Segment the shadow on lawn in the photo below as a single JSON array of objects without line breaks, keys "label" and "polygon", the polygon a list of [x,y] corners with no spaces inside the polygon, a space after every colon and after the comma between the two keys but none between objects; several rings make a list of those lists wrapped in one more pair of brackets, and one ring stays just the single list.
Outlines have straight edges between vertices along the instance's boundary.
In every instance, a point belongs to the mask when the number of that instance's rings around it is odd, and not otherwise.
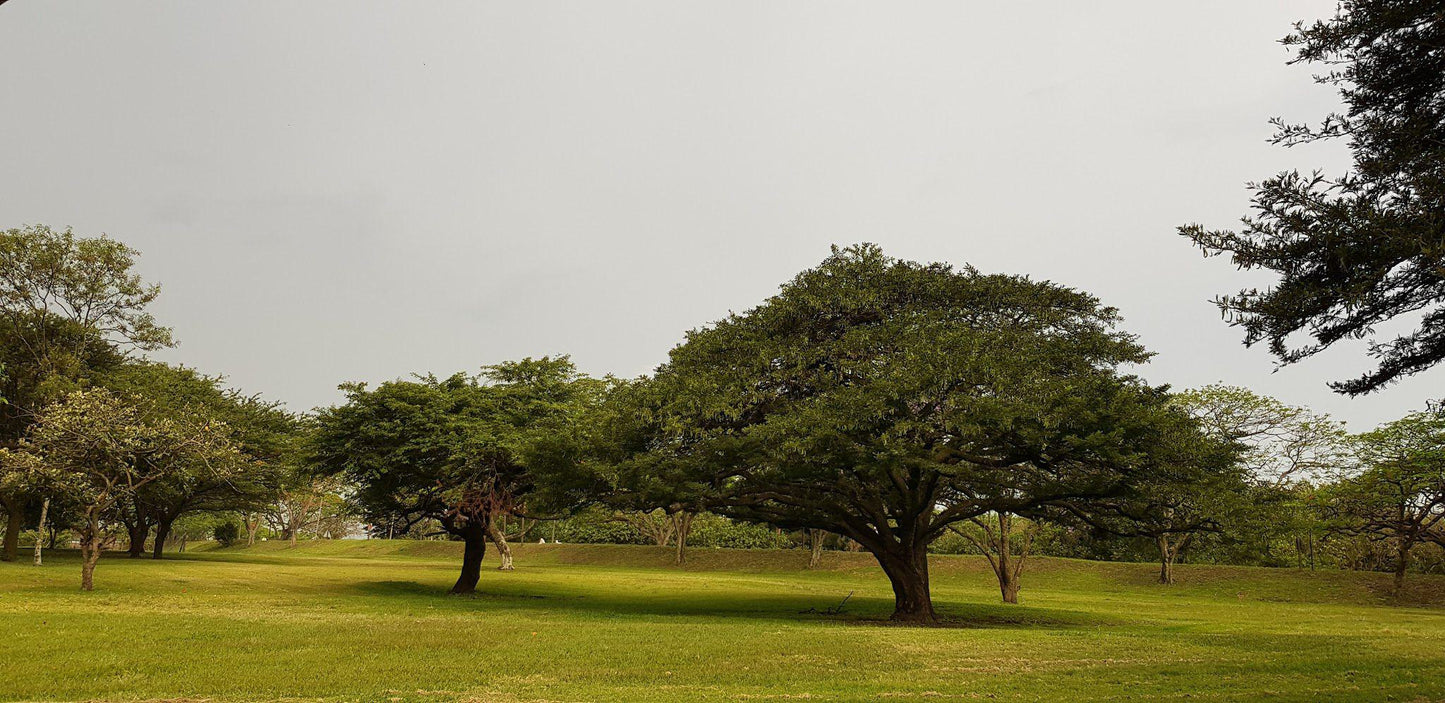
[{"label": "shadow on lawn", "polygon": [[[416,582],[388,580],[351,584],[344,589],[365,596],[424,600],[430,605],[462,610],[492,609],[583,612],[600,617],[626,618],[667,616],[752,619],[801,623],[834,623],[846,625],[904,627],[917,626],[888,621],[894,603],[886,598],[859,596],[851,597],[841,612],[826,614],[821,611],[837,606],[841,596],[814,594],[781,594],[728,596],[724,594],[679,592],[659,595],[633,591],[573,592],[562,590],[539,592],[520,584],[487,583],[475,594],[454,597],[438,586]],[[1089,628],[1129,624],[1133,621],[1087,612],[1004,605],[935,601],[941,617],[937,627],[964,628]]]}]

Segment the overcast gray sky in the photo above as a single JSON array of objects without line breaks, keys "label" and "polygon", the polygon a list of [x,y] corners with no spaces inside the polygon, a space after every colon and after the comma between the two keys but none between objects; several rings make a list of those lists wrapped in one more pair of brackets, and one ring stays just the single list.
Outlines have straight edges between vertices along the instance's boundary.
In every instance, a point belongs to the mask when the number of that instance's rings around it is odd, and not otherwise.
[{"label": "overcast gray sky", "polygon": [[115,237],[140,249],[142,274],[164,285],[155,313],[182,341],[160,357],[215,372],[302,410],[338,400],[338,382],[468,370],[506,358],[569,352],[587,372],[633,375],[652,370],[687,330],[758,303],[837,244],[876,241],[894,256],[1028,274],[1090,291],[1123,311],[1126,326],[1159,354],[1143,375],[1182,387],[1224,380],[1335,414],[1360,430],[1424,405],[1445,378],[1438,370],[1362,400],[1335,396],[1323,384],[1366,368],[1357,347],[1277,372],[1264,350],[1245,350],[1208,299],[1252,281],[1221,259],[1206,260],[1173,230],[1188,221],[1228,227],[1247,209],[1246,183],[1290,166],[1337,168],[1347,162],[1335,147],[1285,150],[1267,145],[1269,116],[1314,120],[1338,104],[1277,42],[1294,20],[1329,15],[1333,0],[1170,2],[435,2],[154,2],[11,0],[0,15],[0,228],[40,222]]}]

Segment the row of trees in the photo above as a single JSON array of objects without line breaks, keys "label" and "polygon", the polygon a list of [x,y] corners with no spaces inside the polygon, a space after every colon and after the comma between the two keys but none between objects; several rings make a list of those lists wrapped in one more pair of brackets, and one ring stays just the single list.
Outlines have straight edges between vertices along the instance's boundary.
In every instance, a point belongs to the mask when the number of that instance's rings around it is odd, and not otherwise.
[{"label": "row of trees", "polygon": [[169,330],[157,324],[145,310],[160,292],[132,272],[136,252],[111,239],[78,237],[39,225],[0,232],[0,437],[0,502],[6,517],[1,557],[17,560],[20,532],[33,526],[38,535],[54,524],[73,530],[83,554],[83,588],[91,589],[93,571],[107,537],[119,526],[124,528],[131,556],[139,556],[153,531],[153,555],[158,559],[177,521],[198,513],[232,512],[250,516],[273,515],[277,526],[294,530],[295,524],[278,515],[291,499],[315,493],[311,476],[300,468],[302,421],[274,403],[227,388],[221,380],[190,369],[146,361],[137,354],[172,345]]},{"label": "row of trees", "polygon": [[1080,533],[1146,539],[1157,547],[1162,581],[1173,581],[1173,563],[1202,535],[1260,525],[1266,496],[1292,495],[1350,467],[1352,443],[1333,420],[1227,386],[1174,394],[1121,370],[1149,357],[1131,336],[1116,330],[1117,314],[1088,295],[1046,283],[894,260],[868,245],[839,250],[755,309],[691,333],[654,375],[632,380],[585,378],[564,359],[531,360],[489,368],[480,377],[422,378],[377,387],[349,386],[347,402],[316,417],[316,465],[357,485],[357,500],[372,521],[436,520],[468,545],[455,593],[475,590],[487,538],[501,514],[551,518],[591,503],[644,514],[637,528],[674,538],[681,555],[690,516],[707,512],[813,535],[836,534],[874,555],[894,586],[896,620],[932,621],[927,555],[931,544],[948,534],[964,537],[990,557],[1005,601],[1016,601],[1031,528],[1047,523]]},{"label": "row of trees", "polygon": [[595,506],[675,549],[681,563],[695,515],[712,514],[804,535],[816,558],[828,536],[873,554],[894,587],[896,620],[933,621],[927,554],[938,539],[962,540],[990,558],[1004,601],[1017,602],[1022,565],[1040,528],[1070,536],[1076,548],[1149,543],[1159,559],[1161,582],[1173,581],[1173,564],[1190,551],[1228,560],[1231,544],[1269,543],[1282,532],[1324,541],[1344,535],[1389,544],[1394,555],[1361,564],[1395,568],[1398,588],[1417,546],[1445,543],[1445,426],[1439,413],[1420,413],[1356,438],[1328,418],[1224,385],[1175,394],[1128,373],[1150,356],[1092,296],[1048,283],[891,259],[871,244],[838,250],[760,306],[689,334],[654,375],[630,380],[585,377],[565,356],[489,365],[479,373],[344,386],[346,402],[304,418],[225,387],[220,379],[131,356],[169,343],[169,335],[142,311],[157,293],[130,273],[135,253],[116,243],[37,227],[4,232],[5,284],[5,443],[0,449],[0,490],[6,513],[5,556],[16,558],[20,530],[50,521],[74,529],[83,552],[83,586],[89,590],[106,533],[123,526],[132,556],[139,556],[150,534],[158,558],[176,521],[198,513],[237,515],[249,542],[266,522],[278,537],[294,540],[304,528],[344,535],[351,510],[379,537],[436,531],[464,543],[463,565],[453,593],[475,591],[488,541],[512,564],[506,535]]}]

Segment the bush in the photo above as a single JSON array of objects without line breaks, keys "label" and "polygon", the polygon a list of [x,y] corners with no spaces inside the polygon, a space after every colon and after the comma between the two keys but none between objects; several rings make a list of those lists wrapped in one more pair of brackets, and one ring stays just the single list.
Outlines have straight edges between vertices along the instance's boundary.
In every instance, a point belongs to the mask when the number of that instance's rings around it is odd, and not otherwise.
[{"label": "bush", "polygon": [[215,526],[213,533],[214,540],[224,547],[230,547],[238,541],[241,535],[241,528],[233,521],[228,520]]}]

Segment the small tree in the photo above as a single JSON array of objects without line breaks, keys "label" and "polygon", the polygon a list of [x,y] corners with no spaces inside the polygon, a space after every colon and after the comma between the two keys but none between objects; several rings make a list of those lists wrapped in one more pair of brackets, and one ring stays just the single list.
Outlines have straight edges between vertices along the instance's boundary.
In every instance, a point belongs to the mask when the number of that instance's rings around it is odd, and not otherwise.
[{"label": "small tree", "polygon": [[101,555],[104,524],[115,519],[118,506],[135,499],[136,492],[186,467],[223,475],[231,473],[242,460],[240,452],[231,444],[225,426],[205,419],[171,418],[147,421],[144,411],[103,390],[73,392],[62,402],[46,410],[31,432],[25,448],[46,490],[68,495],[79,504],[79,532],[82,551],[82,589],[93,590],[93,571]]},{"label": "small tree", "polygon": [[403,532],[422,520],[435,519],[445,532],[464,542],[463,568],[451,592],[460,594],[475,592],[488,539],[497,539],[492,523],[499,513],[518,512],[535,485],[522,450],[533,437],[554,432],[575,418],[596,393],[595,383],[580,375],[566,357],[521,360],[487,368],[481,378],[458,374],[444,380],[431,377],[385,383],[372,390],[361,384],[344,385],[347,403],[322,411],[317,417],[310,462],[321,473],[344,476],[357,487],[353,500],[370,523],[400,526]]},{"label": "small tree", "polygon": [[966,529],[954,524],[948,528],[967,540],[987,559],[999,585],[1003,603],[1017,604],[1021,586],[1020,577],[1024,563],[1028,556],[1040,526],[1036,521],[1028,520],[1019,521],[1007,511],[1001,511],[991,515],[972,517]]},{"label": "small tree", "polygon": [[1386,540],[1393,544],[1395,551],[1393,590],[1397,595],[1403,587],[1412,550],[1422,542],[1433,542],[1445,546],[1445,478],[1445,412],[1422,412],[1412,414],[1358,437],[1359,457],[1364,470],[1332,487],[1329,506],[1340,521],[1340,529],[1345,532],[1365,535],[1374,540]]}]

